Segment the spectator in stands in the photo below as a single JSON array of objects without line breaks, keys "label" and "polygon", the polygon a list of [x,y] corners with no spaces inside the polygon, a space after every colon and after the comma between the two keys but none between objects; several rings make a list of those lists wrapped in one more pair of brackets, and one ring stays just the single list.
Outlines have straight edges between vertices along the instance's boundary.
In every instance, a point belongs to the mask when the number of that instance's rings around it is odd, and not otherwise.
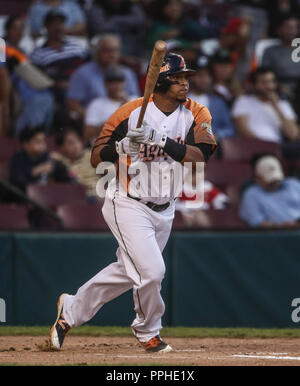
[{"label": "spectator in stands", "polygon": [[55,81],[54,93],[58,102],[63,104],[65,99],[65,94],[69,85],[69,79],[73,72],[85,62],[89,54],[86,49],[76,42],[72,40],[67,39],[64,34],[64,22],[66,18],[63,13],[53,10],[51,10],[45,15],[44,22],[47,32],[47,41],[43,46],[35,49],[32,54],[31,57],[32,62],[40,68]]},{"label": "spectator in stands", "polygon": [[46,136],[41,128],[26,128],[21,133],[19,138],[23,148],[14,155],[11,160],[10,171],[10,180],[12,184],[25,191],[28,184],[37,183],[46,183],[51,180],[58,182],[70,182],[74,180],[68,172],[66,167],[59,161],[58,161],[55,153],[49,153],[47,147]]},{"label": "spectator in stands", "polygon": [[125,89],[125,74],[120,66],[116,66],[110,68],[105,71],[104,80],[105,78],[105,86],[107,90],[107,96],[97,98],[91,101],[87,108],[85,118],[84,139],[91,143],[93,139],[97,136],[103,124],[121,105],[137,97],[135,96],[127,96]]},{"label": "spectator in stands", "polygon": [[22,19],[18,17],[9,17],[6,22],[4,27],[5,31],[6,51],[6,60],[5,65],[9,72],[14,94],[10,99],[16,101],[16,95],[18,98],[18,103],[15,103],[10,107],[16,117],[14,124],[16,134],[19,134],[22,129],[29,126],[32,127],[43,126],[46,128],[50,127],[53,118],[54,102],[52,93],[49,88],[51,82],[44,77],[45,81],[40,75],[37,70],[20,48],[19,45],[23,35],[24,23]]},{"label": "spectator in stands", "polygon": [[157,40],[175,40],[180,42],[185,46],[195,42],[198,47],[197,41],[198,42],[203,39],[214,37],[215,33],[208,28],[204,28],[196,21],[186,17],[185,12],[184,4],[182,0],[155,0],[153,4],[154,12],[154,19],[149,29],[147,40],[149,48],[152,48]]},{"label": "spectator in stands", "polygon": [[190,90],[189,97],[208,108],[213,118],[212,121],[213,130],[218,139],[222,139],[227,137],[231,137],[235,135],[235,129],[230,115],[230,111],[222,98],[212,93],[212,78],[209,65],[209,59],[203,55],[198,58],[197,63],[193,66],[196,70],[196,74],[190,78]]},{"label": "spectator in stands", "polygon": [[279,143],[283,142],[284,138],[290,141],[297,141],[299,137],[299,129],[296,120],[296,116],[290,104],[287,100],[281,100],[278,95],[276,78],[274,73],[271,69],[261,67],[251,74],[251,81],[253,85],[253,94],[244,95],[239,97],[233,106],[232,113],[237,131],[241,136],[256,138],[262,140]]},{"label": "spectator in stands", "polygon": [[215,94],[219,96],[224,100],[228,107],[231,107],[233,102],[238,96],[242,94],[243,90],[240,81],[236,77],[234,71],[234,66],[231,59],[230,52],[226,49],[220,49],[211,57],[211,69],[213,77],[213,89]]},{"label": "spectator in stands", "polygon": [[274,2],[270,3],[269,10],[269,31],[268,35],[273,38],[278,37],[277,32],[278,26],[283,18],[288,15],[293,15],[299,18],[300,14],[300,2],[297,0],[277,0]]},{"label": "spectator in stands", "polygon": [[268,14],[267,10],[270,8],[274,8],[274,1],[262,0],[237,0],[234,7],[233,12],[234,16],[245,19],[249,20],[250,26],[250,31],[249,41],[247,45],[250,50],[253,51],[255,47],[257,41],[266,37],[267,36],[268,20]]},{"label": "spectator in stands", "polygon": [[96,195],[96,184],[99,179],[94,170],[90,164],[90,149],[85,148],[82,139],[76,130],[71,128],[67,128],[62,130],[57,136],[56,141],[60,155],[59,159],[76,179],[79,183],[86,187],[87,196],[92,200]]},{"label": "spectator in stands", "polygon": [[270,67],[274,72],[280,84],[280,91],[290,98],[294,98],[294,90],[300,80],[300,64],[292,60],[292,52],[296,48],[292,46],[292,41],[299,36],[300,31],[299,26],[300,19],[295,16],[290,14],[282,17],[282,19],[278,25],[277,33],[280,40],[280,44],[271,46],[265,50],[262,60],[262,66]]},{"label": "spectator in stands", "polygon": [[88,25],[92,35],[114,33],[120,36],[122,42],[121,46],[123,51],[122,54],[129,55],[134,55],[141,56],[144,52],[144,43],[146,24],[146,15],[142,6],[138,2],[134,2],[127,0],[94,0],[94,1],[88,13]]},{"label": "spectator in stands", "polygon": [[185,2],[185,8],[187,8],[187,11],[190,16],[198,21],[202,27],[211,32],[212,36],[218,37],[220,31],[227,23],[229,18],[232,13],[232,4],[226,1],[212,0],[189,0]]},{"label": "spectator in stands", "polygon": [[235,72],[235,74],[240,81],[243,81],[249,73],[254,70],[256,66],[256,62],[253,53],[253,49],[249,50],[250,40],[251,23],[249,18],[237,18],[235,17],[230,19],[225,27],[221,29],[219,39],[220,50],[221,49],[229,50],[231,63]]},{"label": "spectator in stands", "polygon": [[[104,35],[100,37],[96,47],[94,59],[88,63],[85,64],[75,71],[71,78],[67,98],[68,96],[68,106],[71,116],[75,119],[83,121],[85,114],[85,108],[92,100],[98,97],[102,97],[107,95],[107,91],[104,82],[104,71],[110,67],[120,63],[120,39],[115,35]],[[130,69],[124,66],[122,66],[125,76],[125,88],[126,92],[129,96],[140,95],[137,78],[134,72]]]},{"label": "spectator in stands", "polygon": [[300,226],[300,181],[292,177],[285,177],[282,168],[280,161],[275,157],[271,155],[261,155],[255,159],[253,164],[254,168],[255,184],[247,188],[244,192],[241,203],[240,212],[240,217],[252,227],[267,228],[294,228]]},{"label": "spectator in stands", "polygon": [[32,35],[36,37],[42,34],[44,25],[44,19],[46,15],[49,11],[57,11],[61,13],[65,16],[64,23],[64,33],[68,35],[84,35],[86,31],[86,24],[85,15],[78,4],[74,1],[62,0],[41,0],[32,4],[29,11],[29,21]]}]

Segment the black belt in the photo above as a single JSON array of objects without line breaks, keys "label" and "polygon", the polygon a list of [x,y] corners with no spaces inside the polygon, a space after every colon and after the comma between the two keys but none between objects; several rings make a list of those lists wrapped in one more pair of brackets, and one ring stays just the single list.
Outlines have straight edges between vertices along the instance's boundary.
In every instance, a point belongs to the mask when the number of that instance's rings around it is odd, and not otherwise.
[{"label": "black belt", "polygon": [[168,202],[166,203],[161,205],[150,202],[143,202],[140,198],[131,196],[129,193],[127,195],[128,197],[138,201],[142,201],[143,205],[144,204],[152,210],[156,212],[160,212],[168,208],[170,204],[170,202]]}]

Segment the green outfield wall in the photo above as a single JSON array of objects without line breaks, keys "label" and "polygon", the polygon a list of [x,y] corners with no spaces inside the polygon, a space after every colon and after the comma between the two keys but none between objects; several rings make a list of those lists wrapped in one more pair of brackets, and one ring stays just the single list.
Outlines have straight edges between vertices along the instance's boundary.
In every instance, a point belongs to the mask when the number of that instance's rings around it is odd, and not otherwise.
[{"label": "green outfield wall", "polygon": [[[264,233],[195,232],[191,233],[180,232],[172,234],[164,252],[167,273],[163,283],[162,294],[166,304],[166,312],[163,319],[163,325],[174,326],[241,327],[299,327],[300,309],[298,319],[297,300],[292,305],[293,299],[299,298],[300,305],[300,231]],[[0,233],[0,298],[4,300],[6,305],[6,321],[0,325],[50,325],[56,317],[56,301],[61,292],[75,293],[78,287],[107,265],[116,260],[115,253],[117,245],[113,237],[108,233]],[[111,325],[128,326],[134,318],[132,295],[130,291],[103,307],[89,323],[95,325]]]}]

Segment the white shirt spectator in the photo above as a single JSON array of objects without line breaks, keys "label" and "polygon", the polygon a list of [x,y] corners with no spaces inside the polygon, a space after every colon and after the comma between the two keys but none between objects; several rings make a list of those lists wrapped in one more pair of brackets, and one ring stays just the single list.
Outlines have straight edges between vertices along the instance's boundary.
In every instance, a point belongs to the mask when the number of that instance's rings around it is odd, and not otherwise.
[{"label": "white shirt spectator", "polygon": [[[270,103],[261,101],[255,95],[243,95],[236,100],[232,109],[232,116],[235,118],[242,116],[247,116],[248,129],[259,139],[272,142],[281,143],[282,141],[280,118]],[[296,120],[296,114],[288,101],[284,100],[279,100],[278,105],[283,115],[288,119]]]},{"label": "white shirt spectator", "polygon": [[[94,126],[100,126],[105,123],[110,116],[125,102],[118,101],[107,97],[100,97],[91,101],[87,108],[85,118],[85,125]],[[130,96],[127,101],[138,98],[137,96]]]}]

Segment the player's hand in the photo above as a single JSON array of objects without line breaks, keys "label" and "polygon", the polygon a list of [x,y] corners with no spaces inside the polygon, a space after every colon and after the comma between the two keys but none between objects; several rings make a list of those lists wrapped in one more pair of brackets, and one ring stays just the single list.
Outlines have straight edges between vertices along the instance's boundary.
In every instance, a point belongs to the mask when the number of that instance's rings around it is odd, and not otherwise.
[{"label": "player's hand", "polygon": [[150,126],[145,122],[143,122],[142,126],[139,128],[128,129],[127,137],[131,139],[132,141],[149,145],[159,145],[162,137],[162,134],[158,131]]},{"label": "player's hand", "polygon": [[123,155],[126,154],[132,156],[136,155],[139,153],[140,149],[140,143],[134,142],[127,137],[126,137],[121,140],[122,141],[116,142],[116,150],[119,155]]}]

